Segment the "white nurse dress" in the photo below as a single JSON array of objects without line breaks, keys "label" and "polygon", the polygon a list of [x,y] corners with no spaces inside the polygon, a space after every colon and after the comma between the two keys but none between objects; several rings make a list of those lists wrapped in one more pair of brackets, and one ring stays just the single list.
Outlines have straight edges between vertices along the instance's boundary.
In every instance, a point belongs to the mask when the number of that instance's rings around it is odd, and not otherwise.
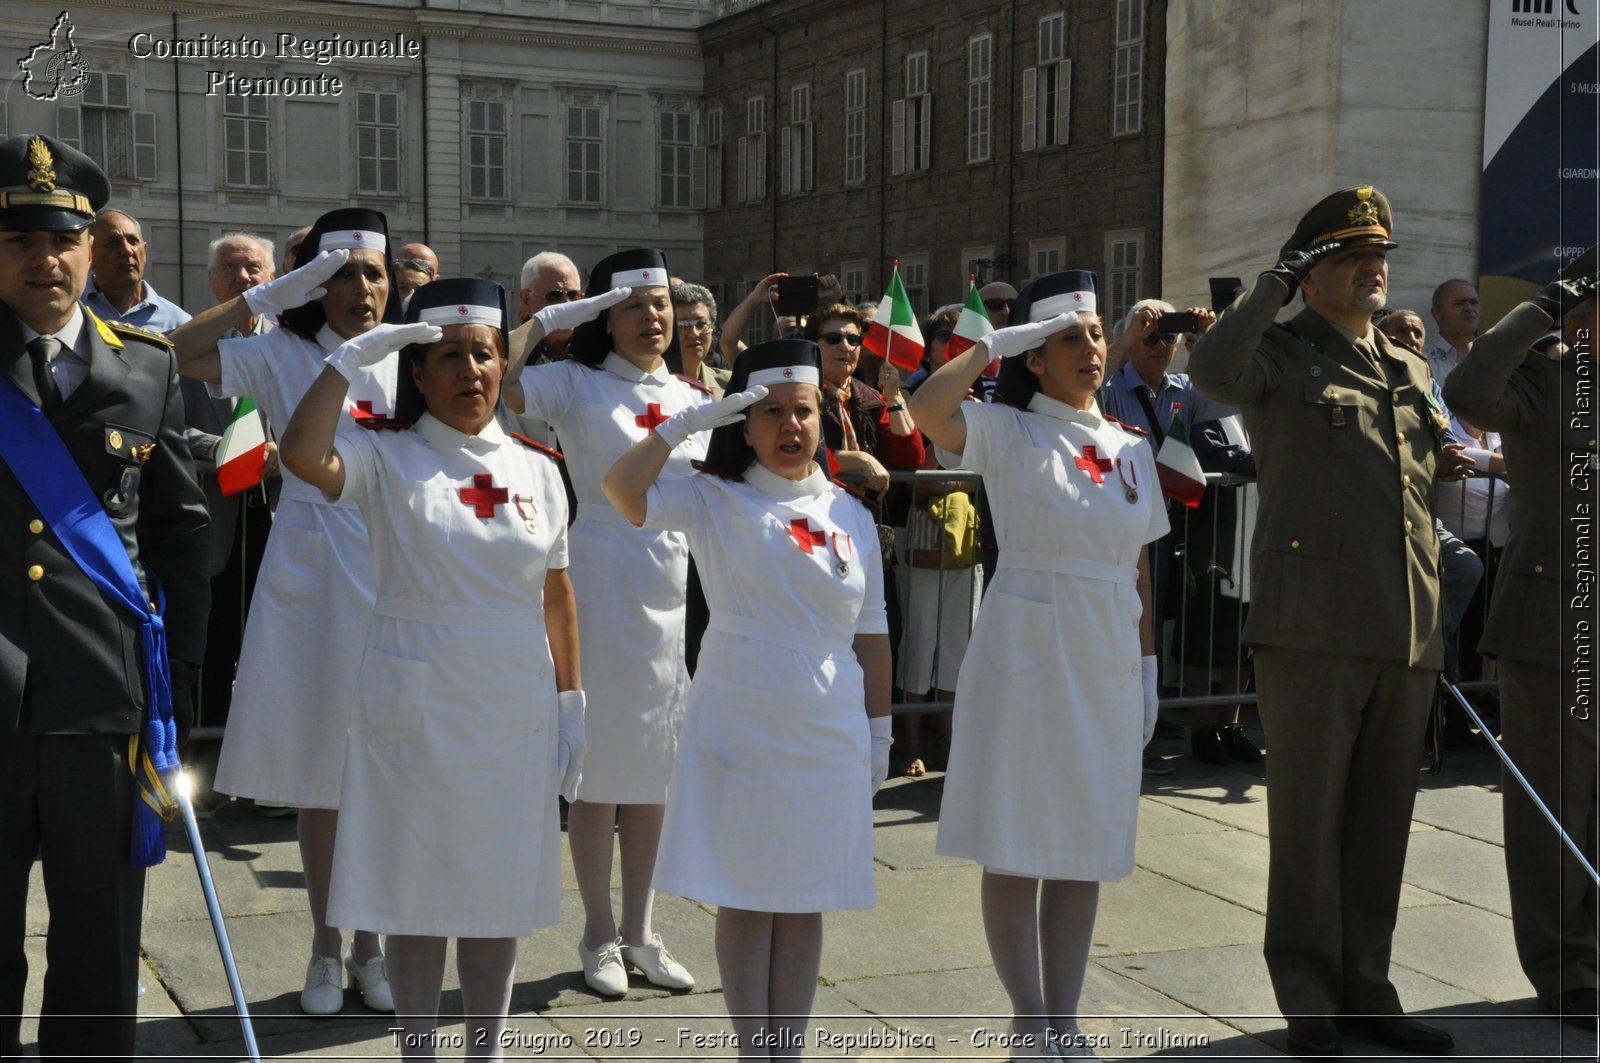
[{"label": "white nurse dress", "polygon": [[874,904],[871,755],[863,673],[851,645],[856,634],[887,634],[876,524],[866,508],[816,471],[804,481],[788,481],[755,465],[740,483],[709,474],[660,480],[648,490],[646,527],[684,531],[696,558],[712,616],[699,659],[665,817],[654,881],[655,889],[700,901],[758,911],[801,912],[869,908]]},{"label": "white nurse dress", "polygon": [[[332,809],[338,807],[345,738],[353,709],[356,670],[374,597],[372,560],[365,523],[354,503],[333,503],[284,467],[282,491],[269,534],[244,633],[233,699],[215,781],[216,790],[269,804]],[[325,326],[314,344],[284,328],[254,336],[220,341],[221,382],[209,388],[215,397],[249,396],[281,432],[300,400],[324,368],[324,358],[344,340]],[[358,431],[357,418],[394,412],[396,357],[392,355],[373,366],[361,368],[350,386],[339,437]]]},{"label": "white nurse dress", "polygon": [[988,588],[960,671],[954,709],[954,730],[936,845],[940,854],[969,858],[997,871],[1044,878],[1113,882],[1132,871],[1141,768],[1143,709],[1137,566],[1145,545],[1166,533],[1168,525],[1151,448],[1142,435],[1103,418],[1097,408],[1085,412],[1037,394],[1026,412],[1002,405],[963,404],[967,441],[958,466],[982,473],[1000,549],[997,573]]},{"label": "white nurse dress", "polygon": [[360,505],[372,537],[379,590],[351,698],[357,703],[347,748],[328,916],[331,925],[388,933],[451,937],[516,937],[560,919],[560,861],[557,690],[541,599],[546,570],[567,567],[567,497],[551,459],[507,436],[495,421],[470,437],[425,414],[411,430],[369,432],[336,443],[346,471],[342,499]]},{"label": "white nurse dress", "polygon": [[[554,426],[579,506],[570,532],[571,576],[579,608],[580,642],[586,663],[586,756],[577,798],[595,803],[658,804],[665,802],[688,685],[685,657],[685,611],[688,553],[682,534],[634,528],[606,500],[600,486],[603,476],[623,453],[675,412],[711,401],[710,394],[661,368],[648,374],[613,352],[596,369],[568,360],[528,368],[521,377],[527,413]],[[704,432],[675,448],[662,475],[668,477],[692,474],[690,462],[704,457]]]}]

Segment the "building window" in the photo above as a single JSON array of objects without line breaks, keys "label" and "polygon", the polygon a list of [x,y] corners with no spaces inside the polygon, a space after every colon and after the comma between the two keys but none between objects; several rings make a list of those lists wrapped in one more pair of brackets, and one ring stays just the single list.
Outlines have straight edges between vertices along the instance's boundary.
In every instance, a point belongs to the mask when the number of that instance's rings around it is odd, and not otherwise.
[{"label": "building window", "polygon": [[767,156],[766,133],[766,99],[763,95],[749,98],[746,105],[746,133],[738,142],[738,165],[739,169],[738,198],[740,202],[751,202],[763,200],[766,196],[766,168]]},{"label": "building window", "polygon": [[357,179],[358,192],[366,194],[395,195],[400,194],[400,153],[401,137],[398,93],[377,91],[358,91],[356,114]]},{"label": "building window", "polygon": [[928,254],[914,254],[901,257],[899,268],[902,282],[915,313],[920,317],[926,314],[929,308],[928,275]]},{"label": "building window", "polygon": [[1036,279],[1062,270],[1064,257],[1065,242],[1064,237],[1029,241],[1029,260],[1032,267],[1032,277]]},{"label": "building window", "polygon": [[988,246],[964,248],[961,253],[961,259],[963,270],[960,280],[959,288],[965,298],[970,282],[981,286],[996,278],[989,276],[990,271],[994,269],[995,248],[993,244]]},{"label": "building window", "polygon": [[1058,13],[1039,20],[1038,61],[1036,66],[1023,70],[1021,92],[1021,151],[1067,144],[1069,137],[1071,90],[1071,59],[1065,56],[1064,14]]},{"label": "building window", "polygon": [[867,300],[869,296],[865,289],[865,282],[867,263],[862,260],[842,262],[840,272],[843,301],[855,306]]},{"label": "building window", "polygon": [[1115,54],[1112,135],[1138,133],[1142,127],[1142,79],[1144,55],[1144,0],[1117,0],[1115,23]]},{"label": "building window", "polygon": [[689,207],[693,205],[692,170],[694,149],[692,129],[692,116],[689,112],[664,110],[658,113],[659,205],[663,207]]},{"label": "building window", "polygon": [[987,161],[992,155],[992,122],[991,105],[993,36],[985,33],[968,41],[968,95],[967,158],[969,163]]},{"label": "building window", "polygon": [[225,184],[236,187],[265,188],[269,186],[268,121],[268,99],[263,96],[242,96],[228,95],[224,99]]},{"label": "building window", "polygon": [[814,139],[810,111],[810,84],[802,84],[791,87],[789,124],[780,132],[780,189],[787,194],[797,194],[811,191],[814,186]]},{"label": "building window", "polygon": [[498,100],[468,100],[468,197],[475,199],[507,199],[507,161],[508,153],[506,104]]},{"label": "building window", "polygon": [[723,173],[723,109],[719,107],[706,110],[704,118],[704,134],[706,158],[705,165],[705,205],[710,208],[719,208],[723,206],[724,198]]},{"label": "building window", "polygon": [[569,203],[597,206],[602,204],[603,170],[603,133],[602,108],[594,105],[568,105],[566,109],[566,158],[565,177],[566,199]]},{"label": "building window", "polygon": [[867,98],[867,73],[865,69],[847,71],[845,93],[844,184],[849,185],[865,183],[866,178]]},{"label": "building window", "polygon": [[154,180],[157,175],[157,161],[154,112],[132,110],[131,105],[129,75],[122,73],[90,72],[78,106],[57,105],[57,135],[64,143],[77,148],[95,160],[110,179]]},{"label": "building window", "polygon": [[1108,264],[1109,298],[1100,315],[1103,321],[1114,322],[1122,319],[1139,299],[1143,235],[1142,231],[1108,233],[1106,239],[1106,257]]},{"label": "building window", "polygon": [[931,167],[932,113],[932,97],[928,89],[928,52],[922,51],[906,56],[905,97],[893,103],[893,123],[891,172],[895,174],[927,170]]}]

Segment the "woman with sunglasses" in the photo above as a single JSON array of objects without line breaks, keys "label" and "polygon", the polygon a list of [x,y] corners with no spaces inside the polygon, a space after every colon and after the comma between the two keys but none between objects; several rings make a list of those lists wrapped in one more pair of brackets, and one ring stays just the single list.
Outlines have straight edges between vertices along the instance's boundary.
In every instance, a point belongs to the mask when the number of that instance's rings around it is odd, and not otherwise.
[{"label": "woman with sunglasses", "polygon": [[[363,634],[375,597],[373,562],[365,521],[353,503],[334,503],[289,470],[283,473],[283,487],[252,600],[236,677],[235,692],[214,786],[218,791],[298,810],[298,840],[314,934],[300,1006],[308,1014],[334,1014],[344,1006],[341,933],[326,916],[344,760]],[[295,269],[201,314],[172,333],[182,375],[206,382],[216,396],[251,396],[271,424],[284,427],[332,350],[398,316],[384,214],[346,207],[321,216],[295,251]],[[393,357],[364,366],[351,385],[339,429],[354,433],[361,418],[388,417],[395,410],[396,361]],[[377,934],[357,931],[343,965],[360,984],[366,1005],[376,1010],[394,1010]],[[278,314],[279,329],[250,337],[223,338],[253,316]]]},{"label": "woman with sunglasses", "polygon": [[926,457],[921,436],[905,404],[899,371],[887,364],[879,379],[883,393],[854,377],[861,356],[865,322],[858,310],[841,303],[818,308],[805,325],[806,338],[816,343],[821,351],[824,396],[823,437],[842,473],[862,473],[869,493],[881,497],[890,484],[888,468],[917,469]]},{"label": "woman with sunglasses", "polygon": [[[1077,1019],[1101,882],[1119,880],[1132,872],[1140,782],[1140,750],[1154,724],[1156,697],[1147,543],[1167,532],[1152,450],[1143,436],[1103,417],[1096,402],[1106,350],[1090,272],[1070,271],[1034,280],[1019,296],[1015,325],[992,333],[936,371],[911,400],[921,428],[936,445],[985,478],[1000,549],[998,570],[987,591],[957,685],[954,735],[935,848],[982,864],[981,903],[986,936],[997,974],[1012,1004],[1014,1032],[1027,1038],[1015,1055],[1093,1057]],[[968,389],[995,356],[1002,358],[994,404],[968,402]]]}]

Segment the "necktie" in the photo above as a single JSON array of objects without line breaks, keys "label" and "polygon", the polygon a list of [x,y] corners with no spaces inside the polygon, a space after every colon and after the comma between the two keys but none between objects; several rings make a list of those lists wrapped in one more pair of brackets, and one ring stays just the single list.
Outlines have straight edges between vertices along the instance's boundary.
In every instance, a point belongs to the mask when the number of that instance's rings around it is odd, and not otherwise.
[{"label": "necktie", "polygon": [[60,402],[60,396],[49,368],[50,361],[62,345],[54,336],[42,336],[37,337],[28,343],[27,348],[32,363],[33,377],[39,397],[40,409],[47,415],[53,412]]}]

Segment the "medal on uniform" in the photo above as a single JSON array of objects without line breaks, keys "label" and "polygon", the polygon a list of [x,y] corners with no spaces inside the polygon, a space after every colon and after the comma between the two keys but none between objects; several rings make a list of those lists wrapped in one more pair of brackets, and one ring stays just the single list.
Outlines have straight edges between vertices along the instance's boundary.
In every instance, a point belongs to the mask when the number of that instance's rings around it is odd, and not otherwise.
[{"label": "medal on uniform", "polygon": [[512,495],[512,501],[519,515],[523,519],[526,529],[530,532],[537,532],[537,527],[534,517],[537,511],[532,496]]},{"label": "medal on uniform", "polygon": [[[846,577],[851,569],[846,555],[853,553],[853,545],[850,537],[847,533],[833,532],[831,536],[832,551],[839,560],[836,569],[839,576]],[[840,544],[841,536],[843,540],[843,549]]]},{"label": "medal on uniform", "polygon": [[1131,504],[1137,503],[1138,499],[1137,478],[1136,470],[1131,461],[1125,461],[1119,458],[1115,464],[1120,478],[1124,486],[1126,500]]}]

